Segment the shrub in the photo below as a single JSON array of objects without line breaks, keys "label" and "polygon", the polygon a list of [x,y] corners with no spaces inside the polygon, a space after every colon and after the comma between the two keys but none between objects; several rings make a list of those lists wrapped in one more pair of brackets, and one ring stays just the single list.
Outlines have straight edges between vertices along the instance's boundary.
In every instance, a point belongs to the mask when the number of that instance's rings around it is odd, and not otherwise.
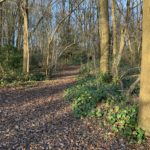
[{"label": "shrub", "polygon": [[113,81],[111,76],[106,74],[101,74],[96,78],[91,75],[82,76],[78,77],[76,84],[65,91],[65,98],[71,102],[72,102],[72,108],[74,115],[78,118],[89,116],[90,117],[100,117],[103,124],[111,126],[111,131],[126,137],[131,141],[134,142],[136,141],[140,143],[144,140],[144,131],[140,128],[138,126],[137,120],[138,109],[138,105],[136,104],[129,103],[126,97],[121,93],[119,83],[118,85],[117,81]]},{"label": "shrub", "polygon": [[[22,67],[23,57],[22,50],[18,50],[18,49],[10,45],[6,45],[6,46],[0,48],[0,86],[4,86],[10,84],[21,84],[28,81],[41,81],[46,79],[45,74],[39,72],[26,75],[22,73]],[[41,60],[39,55],[39,57],[35,57],[36,59],[37,60],[33,59],[33,63],[32,61],[31,63],[32,67],[34,65],[37,65],[37,63],[39,59]],[[36,56],[40,54],[37,54],[33,56]],[[34,64],[32,65],[32,63]]]},{"label": "shrub", "polygon": [[42,81],[46,79],[46,77],[44,73],[34,73],[29,75],[29,80],[36,81]]},{"label": "shrub", "polygon": [[0,64],[1,64],[4,69],[5,67],[5,71],[12,70],[20,70],[22,66],[23,57],[22,50],[18,50],[18,49],[10,45],[6,45],[6,46],[0,48]]},{"label": "shrub", "polygon": [[[109,76],[107,75],[101,75],[97,78],[91,75],[87,75],[89,76],[83,77],[84,78],[79,77],[77,82],[73,87],[69,88],[65,91],[65,95],[64,95],[66,99],[73,102],[72,107],[74,113],[78,118],[81,117],[89,116],[93,110],[96,106],[97,103],[107,99],[108,97],[112,97],[116,95],[118,93],[120,93],[118,89],[119,89],[117,84],[110,82],[111,81]],[[98,83],[100,84],[97,84]]]},{"label": "shrub", "polygon": [[12,71],[8,71],[0,75],[0,86],[5,86],[11,84],[21,84],[25,82],[32,81],[41,81],[46,79],[45,75],[41,73],[42,74],[38,73],[34,74],[30,74],[26,75],[21,72]]},{"label": "shrub", "polygon": [[72,105],[73,111],[76,117],[84,117],[90,114],[93,108],[94,109],[96,106],[97,101],[98,103],[98,97],[96,91],[93,91],[85,90],[73,103]]},{"label": "shrub", "polygon": [[126,103],[128,102],[124,100],[120,102],[119,101],[114,99],[115,100],[110,99],[112,100],[109,100],[109,110],[107,114],[106,112],[106,116],[105,116],[107,120],[112,126],[111,128],[113,132],[118,133],[126,137],[131,141],[133,142],[138,141],[140,144],[144,139],[144,131],[140,128],[138,126],[138,121],[137,123],[138,117],[137,119],[138,113],[138,105],[136,104],[132,104]]}]

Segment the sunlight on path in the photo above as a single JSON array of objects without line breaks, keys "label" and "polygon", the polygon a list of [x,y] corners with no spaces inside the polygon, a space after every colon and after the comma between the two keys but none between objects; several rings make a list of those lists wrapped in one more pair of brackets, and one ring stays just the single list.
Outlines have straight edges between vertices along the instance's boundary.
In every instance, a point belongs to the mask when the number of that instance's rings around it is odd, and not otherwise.
[{"label": "sunlight on path", "polygon": [[0,92],[1,96],[0,97],[0,116],[1,120],[0,127],[0,150],[64,150],[109,150],[113,149],[117,150],[126,150],[123,140],[121,142],[114,138],[107,137],[105,129],[100,128],[98,120],[92,119],[85,119],[77,120],[71,112],[71,108],[69,102],[63,99],[63,91],[69,86],[75,83],[75,78],[79,71],[78,67],[73,67],[56,74],[52,80],[38,83],[38,86],[27,88],[26,87],[19,89],[1,89]]}]

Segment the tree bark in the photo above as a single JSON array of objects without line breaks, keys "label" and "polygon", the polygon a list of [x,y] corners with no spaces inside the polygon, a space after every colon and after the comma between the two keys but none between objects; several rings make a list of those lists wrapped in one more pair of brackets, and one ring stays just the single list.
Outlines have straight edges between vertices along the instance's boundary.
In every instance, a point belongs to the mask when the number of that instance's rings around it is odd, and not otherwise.
[{"label": "tree bark", "polygon": [[23,26],[23,73],[27,74],[28,72],[29,74],[29,51],[28,36],[28,13],[27,8],[28,10],[27,6],[28,0],[24,0],[23,2],[22,0],[22,11],[24,23]]},{"label": "tree bark", "polygon": [[109,71],[109,21],[108,6],[108,0],[100,0],[100,28],[99,26],[100,30],[100,41],[101,51],[100,66],[100,72],[103,73],[108,73]]},{"label": "tree bark", "polygon": [[112,0],[112,21],[113,35],[113,57],[115,57],[117,53],[117,33],[116,20],[116,0]]},{"label": "tree bark", "polygon": [[143,31],[142,48],[142,56],[141,73],[141,79],[140,100],[139,105],[140,103],[139,118],[139,126],[143,128],[146,132],[146,135],[150,135],[150,78],[149,80],[150,74],[150,14],[150,1],[148,0],[144,0],[143,13]]},{"label": "tree bark", "polygon": [[113,61],[112,68],[112,73],[114,77],[118,76],[118,72],[116,66],[116,62],[117,60],[116,59],[118,50],[117,45],[117,33],[116,18],[116,0],[112,0],[112,24],[113,34],[113,38],[112,36],[113,40],[112,38],[113,42],[112,41],[113,45],[113,59],[112,57]]},{"label": "tree bark", "polygon": [[3,37],[3,33],[2,35],[3,29],[3,22],[2,24],[3,16],[3,7],[1,2],[0,5],[0,48],[3,44],[2,45],[3,38],[2,40]]}]

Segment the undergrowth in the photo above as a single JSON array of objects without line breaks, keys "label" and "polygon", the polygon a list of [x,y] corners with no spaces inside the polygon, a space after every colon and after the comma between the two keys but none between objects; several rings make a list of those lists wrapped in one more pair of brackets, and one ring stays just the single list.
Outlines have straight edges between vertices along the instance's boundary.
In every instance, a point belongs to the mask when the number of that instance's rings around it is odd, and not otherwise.
[{"label": "undergrowth", "polygon": [[30,74],[26,75],[20,72],[14,71],[8,71],[10,72],[6,72],[0,75],[0,85],[1,87],[6,86],[15,86],[28,83],[31,84],[35,82],[36,81],[41,81],[46,79],[45,75],[41,73],[42,74],[36,73],[38,74]]},{"label": "undergrowth", "polygon": [[75,117],[79,118],[86,117],[95,117],[100,118],[101,123],[105,126],[110,127],[111,131],[115,133],[125,137],[131,142],[136,142],[140,143],[144,141],[145,135],[144,131],[140,128],[138,126],[138,104],[131,103],[124,95],[121,91],[120,89],[121,89],[120,85],[117,81],[113,81],[112,77],[110,75],[106,74],[101,74],[96,77],[92,75],[86,74],[83,75],[78,77],[77,80],[76,85],[72,86],[66,90],[64,95],[67,100],[71,102],[72,108],[73,114],[74,112]]},{"label": "undergrowth", "polygon": [[[22,84],[26,84],[28,82],[30,84],[31,84],[35,81],[39,81],[44,80],[46,79],[45,74],[41,73],[42,72],[37,72],[31,73],[27,75],[22,73],[22,68],[23,56],[22,52],[23,50],[18,49],[10,45],[7,45],[3,47],[0,47],[0,87],[7,86],[14,86]],[[30,64],[30,67],[32,67],[33,65]],[[32,61],[33,63],[33,60]],[[34,66],[35,67],[35,64]]]}]

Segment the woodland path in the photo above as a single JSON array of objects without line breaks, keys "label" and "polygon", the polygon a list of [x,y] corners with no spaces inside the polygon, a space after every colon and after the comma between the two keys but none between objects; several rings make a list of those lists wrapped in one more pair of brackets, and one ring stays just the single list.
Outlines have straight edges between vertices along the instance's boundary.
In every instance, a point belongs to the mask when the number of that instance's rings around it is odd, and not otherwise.
[{"label": "woodland path", "polygon": [[79,120],[75,118],[71,112],[71,108],[69,103],[63,99],[63,92],[67,87],[71,85],[75,82],[75,78],[78,73],[78,67],[70,67],[56,75],[57,77],[49,81],[42,82],[38,82],[35,86],[31,87],[13,88],[6,88],[0,89],[0,150],[65,150],[124,150],[128,149],[123,139],[119,139],[115,138],[110,135],[106,136],[106,131],[105,131],[99,127],[99,121],[91,119],[83,119]]}]

